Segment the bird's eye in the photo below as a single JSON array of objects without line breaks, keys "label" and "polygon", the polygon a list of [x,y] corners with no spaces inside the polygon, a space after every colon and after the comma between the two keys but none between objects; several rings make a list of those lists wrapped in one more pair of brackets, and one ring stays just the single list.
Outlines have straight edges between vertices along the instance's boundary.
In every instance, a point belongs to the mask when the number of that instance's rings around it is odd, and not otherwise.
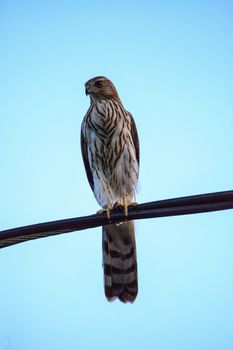
[{"label": "bird's eye", "polygon": [[95,86],[99,88],[103,87],[102,86],[102,83],[100,81],[96,81],[98,82],[95,82]]}]

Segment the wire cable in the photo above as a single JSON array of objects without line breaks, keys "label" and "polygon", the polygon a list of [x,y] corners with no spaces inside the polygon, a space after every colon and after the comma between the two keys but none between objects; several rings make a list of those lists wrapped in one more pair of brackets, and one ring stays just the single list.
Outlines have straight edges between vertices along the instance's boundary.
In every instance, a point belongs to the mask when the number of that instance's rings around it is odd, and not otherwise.
[{"label": "wire cable", "polygon": [[66,233],[87,229],[128,220],[134,220],[184,215],[202,213],[229,209],[233,209],[233,191],[225,191],[223,192],[219,192],[183,197],[169,199],[129,206],[128,211],[128,216],[126,217],[123,209],[117,208],[111,211],[111,219],[109,220],[104,213],[86,216],[36,224],[0,231],[0,248],[1,248],[31,240]]}]

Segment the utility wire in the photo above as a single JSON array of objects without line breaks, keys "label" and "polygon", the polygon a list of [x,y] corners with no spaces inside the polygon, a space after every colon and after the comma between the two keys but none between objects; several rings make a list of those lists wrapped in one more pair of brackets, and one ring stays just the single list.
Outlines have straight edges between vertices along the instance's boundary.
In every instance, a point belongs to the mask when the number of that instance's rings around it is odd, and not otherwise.
[{"label": "utility wire", "polygon": [[2,231],[0,231],[0,248],[3,248],[12,245],[30,240],[76,231],[87,229],[128,220],[133,220],[153,218],[202,213],[229,209],[233,209],[233,191],[223,191],[225,192],[220,192],[184,197],[163,200],[141,204],[133,206],[129,206],[128,216],[125,217],[123,208],[117,208],[111,211],[111,219],[109,220],[104,213],[81,217],[36,224]]}]

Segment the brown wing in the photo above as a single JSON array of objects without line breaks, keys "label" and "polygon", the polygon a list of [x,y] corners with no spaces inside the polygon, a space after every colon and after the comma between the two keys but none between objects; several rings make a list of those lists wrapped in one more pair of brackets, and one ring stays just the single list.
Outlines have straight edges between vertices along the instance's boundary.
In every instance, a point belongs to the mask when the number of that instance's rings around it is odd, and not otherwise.
[{"label": "brown wing", "polygon": [[131,131],[133,142],[135,147],[137,162],[138,160],[138,166],[140,162],[140,150],[139,141],[136,125],[132,115],[131,114],[130,112],[129,114],[131,121]]},{"label": "brown wing", "polygon": [[91,169],[89,164],[88,155],[88,150],[86,140],[83,134],[82,129],[81,130],[81,146],[82,156],[86,173],[89,183],[91,187],[92,191],[94,191],[94,183]]}]

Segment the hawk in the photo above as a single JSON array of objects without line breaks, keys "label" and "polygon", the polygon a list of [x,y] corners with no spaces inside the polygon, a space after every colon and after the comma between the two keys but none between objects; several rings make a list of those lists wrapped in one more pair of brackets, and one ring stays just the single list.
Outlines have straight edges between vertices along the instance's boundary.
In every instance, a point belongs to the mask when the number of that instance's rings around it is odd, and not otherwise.
[{"label": "hawk", "polygon": [[[135,195],[139,171],[139,141],[136,126],[132,115],[125,109],[113,84],[108,78],[101,76],[97,76],[87,81],[85,85],[85,93],[90,96],[90,106],[83,120],[81,128],[81,150],[87,177],[92,190],[98,203],[107,214],[110,218],[110,211],[116,206],[122,206],[127,216],[129,205],[135,202]],[[102,229],[103,262],[105,294],[108,300],[111,301],[117,298],[123,302],[134,302],[138,292],[136,246],[134,232],[134,225],[133,221],[121,222],[123,223],[105,225]]]}]

